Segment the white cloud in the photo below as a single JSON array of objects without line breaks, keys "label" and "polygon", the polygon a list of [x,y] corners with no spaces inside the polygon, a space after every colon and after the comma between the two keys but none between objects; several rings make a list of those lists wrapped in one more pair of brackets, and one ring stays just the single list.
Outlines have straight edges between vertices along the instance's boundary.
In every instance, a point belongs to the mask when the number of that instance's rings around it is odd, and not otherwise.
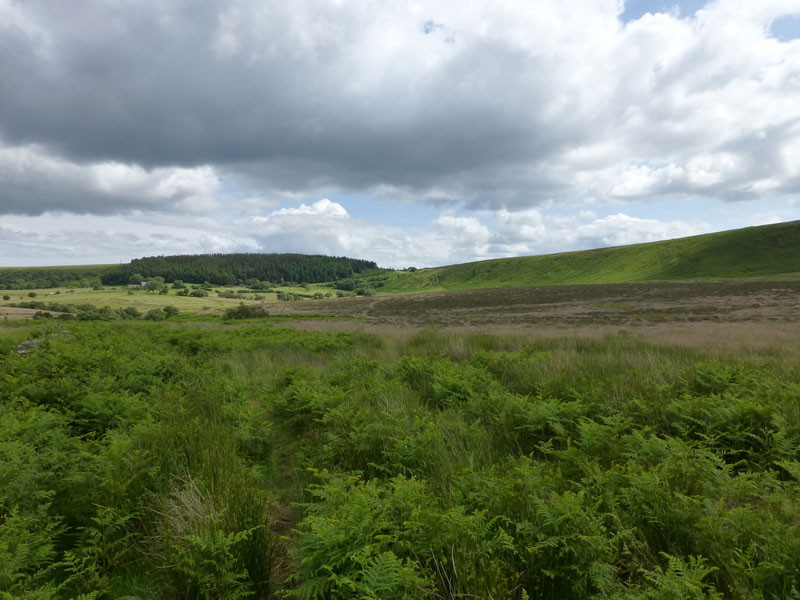
[{"label": "white cloud", "polygon": [[618,213],[578,226],[575,235],[580,244],[584,246],[616,246],[677,238],[709,232],[711,228],[707,223],[689,223],[682,221],[671,221],[665,222],[652,219],[643,219],[629,216],[622,213]]},{"label": "white cloud", "polygon": [[[316,215],[331,218],[348,218],[349,216],[347,212],[342,205],[335,202],[332,202],[328,199],[322,199],[310,205],[301,204],[298,208],[282,208],[273,212],[270,216],[297,215]],[[267,221],[270,217],[266,217],[261,220]]]},{"label": "white cloud", "polygon": [[207,165],[189,168],[163,167],[147,170],[139,166],[112,161],[83,164],[73,162],[52,154],[37,146],[0,146],[0,183],[3,187],[0,197],[0,214],[35,214],[51,210],[60,210],[78,213],[110,214],[138,209],[162,211],[178,210],[188,212],[210,211],[218,207],[221,184],[213,168]]},{"label": "white cloud", "polygon": [[713,231],[709,224],[697,221],[689,222],[679,220],[665,221],[633,217],[622,213],[613,214],[600,218],[591,211],[584,211],[570,215],[547,215],[536,209],[530,209],[522,211],[512,212],[501,210],[496,215],[496,228],[492,237],[494,251],[502,255],[527,254],[536,254],[630,244],[677,238]]}]

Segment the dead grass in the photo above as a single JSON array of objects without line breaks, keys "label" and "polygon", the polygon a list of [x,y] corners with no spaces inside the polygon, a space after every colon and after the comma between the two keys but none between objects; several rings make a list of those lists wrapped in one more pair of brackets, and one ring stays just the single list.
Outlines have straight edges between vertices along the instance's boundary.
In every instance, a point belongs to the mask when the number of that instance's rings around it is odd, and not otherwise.
[{"label": "dead grass", "polygon": [[800,307],[800,281],[744,281],[740,282],[705,282],[556,286],[407,294],[361,298],[348,298],[324,302],[301,302],[270,306],[271,314],[307,314],[328,315],[362,320],[369,325],[409,327],[450,327],[454,326],[499,328],[507,325],[560,326],[606,325],[623,327],[669,323],[780,321],[791,322],[797,321]]},{"label": "dead grass", "polygon": [[739,360],[769,359],[787,365],[800,359],[800,281],[729,281],[514,288],[339,299],[331,302],[295,303],[269,307],[272,314],[288,313],[339,316],[339,320],[289,321],[280,325],[315,331],[352,330],[378,334],[388,339],[404,340],[427,328],[448,332],[520,336],[531,341],[565,338],[594,340],[622,334],[636,337],[648,342],[695,349],[712,358]]},{"label": "dead grass", "polygon": [[[16,321],[30,319],[40,310],[34,309],[19,308],[6,306],[0,306],[0,318],[9,321]],[[57,316],[63,313],[51,312],[52,316]]]}]

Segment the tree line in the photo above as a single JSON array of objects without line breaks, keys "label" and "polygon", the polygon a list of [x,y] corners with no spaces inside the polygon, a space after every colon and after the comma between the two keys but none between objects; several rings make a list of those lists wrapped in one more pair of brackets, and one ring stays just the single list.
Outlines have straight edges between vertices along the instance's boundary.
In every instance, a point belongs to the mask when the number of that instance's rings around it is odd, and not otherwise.
[{"label": "tree line", "polygon": [[55,269],[37,268],[24,268],[4,269],[0,270],[0,289],[14,290],[19,289],[36,289],[60,287],[66,286],[89,287],[100,283],[99,275],[101,274],[97,267],[83,267],[79,266],[72,268],[59,268]]},{"label": "tree line", "polygon": [[377,267],[376,262],[349,258],[316,255],[239,253],[233,254],[184,255],[147,257],[133,260],[128,265],[121,265],[102,275],[102,282],[107,285],[123,285],[129,283],[132,276],[141,274],[144,278],[163,277],[166,282],[178,280],[189,283],[201,283],[208,282],[215,285],[231,285],[255,280],[272,282],[278,284],[289,282],[316,283],[346,278]]}]

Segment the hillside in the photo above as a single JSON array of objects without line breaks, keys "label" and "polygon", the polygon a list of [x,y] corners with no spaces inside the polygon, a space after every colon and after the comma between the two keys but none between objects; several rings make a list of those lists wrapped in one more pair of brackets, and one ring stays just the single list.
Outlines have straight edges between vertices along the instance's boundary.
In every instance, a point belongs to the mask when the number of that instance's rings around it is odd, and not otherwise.
[{"label": "hillside", "polygon": [[445,289],[451,290],[532,285],[582,284],[704,279],[725,279],[782,276],[796,276],[800,271],[800,220],[786,223],[753,227],[663,241],[600,249],[544,255],[490,260],[393,274],[383,281],[379,291],[385,293]]},{"label": "hillside", "polygon": [[599,249],[534,256],[497,259],[410,271],[395,271],[377,268],[374,262],[349,258],[292,254],[231,254],[164,256],[136,259],[125,265],[95,265],[60,267],[0,268],[0,289],[48,288],[73,284],[87,287],[100,280],[107,285],[125,285],[133,275],[164,277],[167,282],[179,279],[189,283],[210,282],[215,285],[249,284],[256,288],[265,283],[301,282],[308,283],[336,282],[337,289],[348,291],[390,293],[522,286],[773,277],[792,277],[800,275],[800,220],[663,241]]}]

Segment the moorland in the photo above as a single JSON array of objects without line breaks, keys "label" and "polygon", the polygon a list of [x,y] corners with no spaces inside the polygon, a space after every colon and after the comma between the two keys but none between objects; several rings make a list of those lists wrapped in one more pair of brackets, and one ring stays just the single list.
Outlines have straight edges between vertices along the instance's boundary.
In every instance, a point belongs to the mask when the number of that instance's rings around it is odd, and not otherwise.
[{"label": "moorland", "polygon": [[[158,273],[135,272],[158,284],[150,290],[102,283],[107,266],[58,280],[60,287],[7,289],[0,329],[0,598],[477,598],[772,599],[800,597],[800,285],[795,224],[672,241],[706,249],[707,264],[695,257],[669,277],[656,268],[668,242],[566,255],[392,272],[364,265],[332,281],[238,281],[232,288],[208,281],[160,282]],[[578,263],[628,252],[617,280],[543,282],[535,261]],[[758,269],[736,257],[743,244],[761,258]],[[594,278],[601,270],[593,261],[583,275]]]}]

